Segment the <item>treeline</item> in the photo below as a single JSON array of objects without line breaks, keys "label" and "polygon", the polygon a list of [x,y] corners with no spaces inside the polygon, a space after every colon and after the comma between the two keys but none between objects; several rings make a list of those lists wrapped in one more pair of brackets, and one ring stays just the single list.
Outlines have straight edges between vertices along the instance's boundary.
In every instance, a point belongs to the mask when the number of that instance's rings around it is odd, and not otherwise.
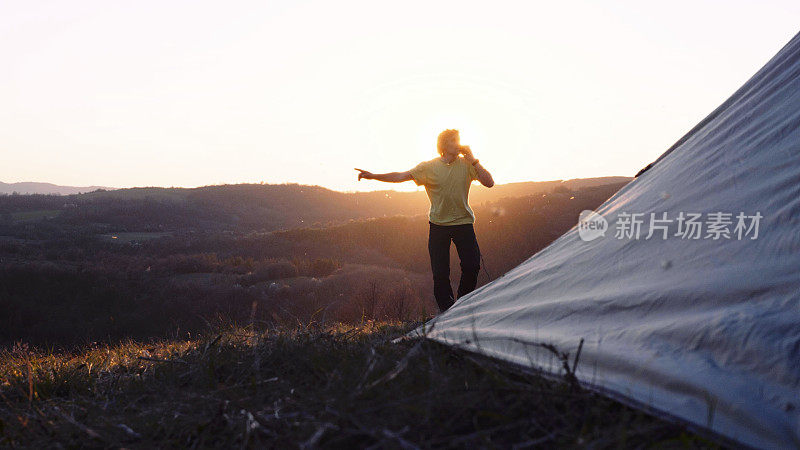
[{"label": "treeline", "polygon": [[[50,261],[0,263],[0,344],[9,345],[17,341],[59,346],[86,343],[97,340],[112,341],[128,338],[164,337],[175,330],[196,331],[211,321],[222,320],[243,323],[254,320],[268,321],[310,317],[332,291],[330,284],[312,283],[311,289],[269,282],[301,277],[317,280],[328,277],[341,267],[340,261],[329,259],[255,260],[238,257],[221,260],[212,254],[197,255],[176,255],[165,258],[121,258],[117,255],[108,255],[94,263],[67,264]],[[186,274],[198,274],[202,277],[182,278]]]},{"label": "treeline", "polygon": [[[415,215],[427,209],[428,201],[424,191],[404,192],[387,191],[344,193],[319,187],[294,184],[237,184],[191,188],[136,188],[113,190],[99,190],[84,194],[60,195],[0,195],[0,235],[13,235],[17,230],[12,227],[21,222],[50,222],[57,226],[106,227],[118,232],[183,231],[268,231],[301,227],[321,228],[343,223],[349,220],[400,215]],[[494,186],[491,190],[478,185],[473,187],[471,195],[473,205],[497,201],[503,198],[524,196],[549,191],[557,187],[572,190],[630,180],[622,177],[557,181],[515,183]],[[21,217],[21,212],[56,211],[57,218]]]},{"label": "treeline", "polygon": [[200,230],[266,231],[303,226],[322,227],[349,220],[398,214],[413,214],[423,209],[427,200],[423,192],[396,193],[388,194],[384,192],[346,193],[329,190],[321,187],[292,184],[275,185],[237,184],[184,189],[180,188],[137,188],[61,196],[53,195],[0,195],[0,226],[6,227],[0,233],[8,233],[8,227],[19,221],[14,218],[15,213],[42,210],[59,210],[58,217],[47,220],[59,225],[83,225],[104,224],[118,231],[163,231]]}]

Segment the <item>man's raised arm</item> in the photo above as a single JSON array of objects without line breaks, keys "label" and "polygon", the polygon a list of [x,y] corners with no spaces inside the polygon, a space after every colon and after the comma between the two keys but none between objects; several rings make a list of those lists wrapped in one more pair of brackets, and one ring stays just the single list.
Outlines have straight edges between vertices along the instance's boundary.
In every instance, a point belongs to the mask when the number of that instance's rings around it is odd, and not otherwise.
[{"label": "man's raised arm", "polygon": [[400,182],[411,181],[412,177],[410,171],[402,172],[395,172],[380,174],[375,174],[361,169],[355,168],[355,170],[359,171],[358,178],[359,182],[362,178],[367,179],[372,179],[385,182],[393,182],[395,183]]},{"label": "man's raised arm", "polygon": [[472,164],[476,171],[478,181],[484,186],[490,188],[494,186],[494,181],[491,175],[480,163],[473,155],[469,146],[462,146],[461,152],[469,164]]}]

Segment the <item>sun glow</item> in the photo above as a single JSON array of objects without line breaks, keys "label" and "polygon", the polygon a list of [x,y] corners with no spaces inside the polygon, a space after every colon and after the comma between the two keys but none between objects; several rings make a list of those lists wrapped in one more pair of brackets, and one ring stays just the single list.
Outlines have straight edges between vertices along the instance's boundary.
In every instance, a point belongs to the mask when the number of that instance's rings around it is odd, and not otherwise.
[{"label": "sun glow", "polygon": [[730,95],[796,33],[800,2],[762,2],[756,11],[746,3],[729,3],[723,10],[712,0],[678,0],[666,3],[572,0],[561,2],[494,2],[490,5],[412,0],[401,5],[359,0],[291,2],[214,2],[198,0],[188,10],[183,2],[77,0],[73,2],[0,2],[0,43],[0,54],[7,70],[0,70],[0,141],[4,148],[0,182],[41,181],[74,186],[198,186],[227,183],[296,183],[318,185],[338,190],[419,189],[411,182],[392,184],[357,180],[353,166],[376,172],[404,171],[436,156],[436,138],[443,129],[455,128],[499,184],[518,181],[633,174],[653,160]]},{"label": "sun glow", "polygon": [[[365,99],[363,130],[367,138],[366,146],[370,152],[353,152],[361,165],[374,167],[373,172],[406,171],[420,162],[437,157],[436,145],[437,137],[444,129],[458,129],[462,145],[469,145],[475,155],[486,167],[498,172],[497,182],[521,181],[544,175],[519,171],[519,164],[529,164],[534,158],[534,113],[524,99],[509,88],[484,80],[454,74],[444,77],[420,77],[395,84],[391,90],[370,92]],[[346,185],[341,188],[358,190],[391,189],[404,191],[422,189],[410,182],[390,185],[373,182],[359,185]],[[506,169],[517,166],[514,176]]]}]

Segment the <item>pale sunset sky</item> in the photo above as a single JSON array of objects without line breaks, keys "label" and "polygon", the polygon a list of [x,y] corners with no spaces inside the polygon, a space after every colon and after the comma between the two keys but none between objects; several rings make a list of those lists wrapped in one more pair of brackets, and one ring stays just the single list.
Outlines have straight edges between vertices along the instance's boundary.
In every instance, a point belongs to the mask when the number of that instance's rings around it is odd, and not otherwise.
[{"label": "pale sunset sky", "polygon": [[498,183],[632,174],[653,160],[729,96],[800,30],[799,1],[520,1],[516,2],[416,1],[70,1],[0,0],[0,182],[37,181],[76,186],[198,186],[229,183],[311,183],[338,190],[419,189],[412,183],[357,182],[354,166],[376,172],[403,171],[436,156],[436,135],[445,128],[455,128]]}]

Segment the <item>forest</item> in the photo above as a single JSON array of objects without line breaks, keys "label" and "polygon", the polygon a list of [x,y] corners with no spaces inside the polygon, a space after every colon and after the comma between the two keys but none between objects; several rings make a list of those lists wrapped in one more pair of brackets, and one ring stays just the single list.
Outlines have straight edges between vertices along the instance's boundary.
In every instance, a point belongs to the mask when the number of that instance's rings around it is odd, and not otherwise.
[{"label": "forest", "polygon": [[[0,314],[0,344],[19,342],[62,348],[89,343],[190,335],[210,323],[244,323],[255,320],[273,323],[341,322],[358,323],[368,320],[407,320],[424,318],[436,314],[427,248],[427,199],[422,192],[398,193],[341,193],[314,186],[288,185],[226,185],[192,190],[148,188],[93,192],[74,195],[2,195],[0,199]],[[497,193],[477,190],[472,202],[476,217],[475,227],[483,259],[479,286],[497,278],[557,238],[575,224],[580,211],[597,207],[626,183],[611,178],[523,184],[519,186],[498,186]],[[452,247],[451,266],[453,283],[458,281],[457,254]],[[498,197],[514,191],[523,195]]]}]

